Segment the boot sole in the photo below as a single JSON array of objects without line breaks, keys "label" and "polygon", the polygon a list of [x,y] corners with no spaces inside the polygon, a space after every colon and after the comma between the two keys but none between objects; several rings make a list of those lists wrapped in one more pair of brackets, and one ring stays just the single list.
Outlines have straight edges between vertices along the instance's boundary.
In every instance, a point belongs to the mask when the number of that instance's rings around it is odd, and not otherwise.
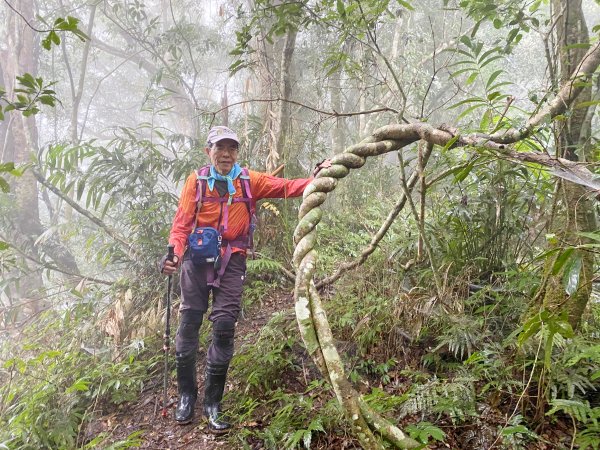
[{"label": "boot sole", "polygon": [[217,435],[223,435],[228,433],[231,431],[231,427],[226,429],[219,430],[208,427],[207,427],[210,434]]},{"label": "boot sole", "polygon": [[192,418],[185,420],[176,420],[176,423],[179,425],[187,425],[193,422],[193,416]]}]

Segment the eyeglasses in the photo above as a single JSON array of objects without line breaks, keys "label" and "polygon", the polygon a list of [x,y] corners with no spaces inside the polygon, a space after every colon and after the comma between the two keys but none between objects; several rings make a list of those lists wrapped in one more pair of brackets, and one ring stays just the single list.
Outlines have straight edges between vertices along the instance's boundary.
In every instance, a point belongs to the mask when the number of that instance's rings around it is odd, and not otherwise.
[{"label": "eyeglasses", "polygon": [[231,145],[225,144],[217,143],[212,145],[212,149],[217,152],[223,152],[234,153],[238,151],[239,147],[238,146],[234,144],[229,144]]}]

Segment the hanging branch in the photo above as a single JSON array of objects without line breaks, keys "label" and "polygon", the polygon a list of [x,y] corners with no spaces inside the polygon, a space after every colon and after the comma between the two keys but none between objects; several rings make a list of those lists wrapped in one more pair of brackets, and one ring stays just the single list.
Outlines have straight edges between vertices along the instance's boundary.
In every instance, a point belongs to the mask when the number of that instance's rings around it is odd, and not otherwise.
[{"label": "hanging branch", "polygon": [[46,269],[60,273],[83,281],[88,280],[95,283],[110,286],[114,284],[113,282],[100,279],[90,276],[83,275],[79,273],[72,272],[61,268],[55,265],[36,258],[30,255],[24,250],[17,245],[14,244],[14,241],[0,233],[0,238],[6,242],[13,241],[9,246],[24,258],[31,261],[37,265]]},{"label": "hanging branch", "polygon": [[59,197],[72,207],[75,210],[95,224],[108,235],[123,246],[123,248],[127,249],[127,255],[133,259],[140,257],[139,253],[131,242],[127,242],[126,238],[120,236],[118,232],[106,224],[100,219],[85,209],[49,182],[41,173],[34,169],[30,169],[35,177],[40,183]]}]

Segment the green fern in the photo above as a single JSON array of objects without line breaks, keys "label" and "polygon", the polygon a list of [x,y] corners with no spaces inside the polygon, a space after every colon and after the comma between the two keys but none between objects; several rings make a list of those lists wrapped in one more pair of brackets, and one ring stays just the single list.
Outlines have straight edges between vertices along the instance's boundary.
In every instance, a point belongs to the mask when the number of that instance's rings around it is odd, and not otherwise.
[{"label": "green fern", "polygon": [[413,424],[408,425],[405,429],[409,436],[421,443],[427,444],[431,438],[436,441],[443,441],[445,437],[445,433],[438,427],[429,422],[426,421]]},{"label": "green fern", "polygon": [[509,423],[501,429],[500,434],[502,437],[502,446],[501,448],[509,450],[524,450],[528,448],[529,442],[539,439],[539,436],[525,425],[523,416],[518,414],[510,418]]},{"label": "green fern", "polygon": [[597,419],[600,418],[600,407],[595,408],[591,408],[588,401],[583,401],[563,399],[555,399],[551,401],[552,408],[548,411],[547,415],[553,415],[560,411],[582,423],[591,422],[597,425]]},{"label": "green fern", "polygon": [[273,259],[263,256],[258,259],[247,259],[247,269],[249,274],[262,274],[266,273],[271,274],[276,274],[280,273],[283,266],[281,263]]},{"label": "green fern", "polygon": [[467,417],[476,416],[474,383],[475,379],[471,378],[457,378],[451,381],[443,381],[435,378],[425,384],[412,386],[407,399],[400,407],[400,417],[416,414],[426,415],[431,414],[446,414],[454,421],[463,422]]}]

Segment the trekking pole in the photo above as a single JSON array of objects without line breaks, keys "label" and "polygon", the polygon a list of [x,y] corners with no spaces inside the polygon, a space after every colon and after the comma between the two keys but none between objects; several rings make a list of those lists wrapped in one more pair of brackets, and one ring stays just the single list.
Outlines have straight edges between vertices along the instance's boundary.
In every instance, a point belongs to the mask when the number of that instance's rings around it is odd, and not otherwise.
[{"label": "trekking pole", "polygon": [[[166,301],[166,324],[165,329],[163,351],[164,349],[164,369],[163,392],[163,403],[162,416],[167,418],[167,411],[168,395],[167,391],[168,385],[168,357],[170,346],[170,314],[171,304],[172,282],[172,275],[168,275],[168,285]],[[173,261],[174,257],[174,245],[168,245],[167,261]]]}]

